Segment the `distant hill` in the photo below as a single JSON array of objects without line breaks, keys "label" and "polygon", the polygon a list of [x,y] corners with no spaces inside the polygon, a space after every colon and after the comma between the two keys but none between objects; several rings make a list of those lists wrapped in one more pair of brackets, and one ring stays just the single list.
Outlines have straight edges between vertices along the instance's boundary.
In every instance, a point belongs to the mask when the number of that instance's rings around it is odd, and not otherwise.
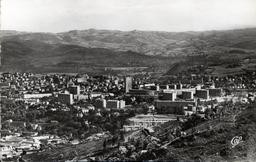
[{"label": "distant hill", "polygon": [[214,50],[219,50],[219,48],[237,48],[245,50],[256,50],[256,28],[251,28],[249,29],[219,31],[191,32],[165,32],[143,31],[136,31],[138,30],[130,31],[104,30],[97,30],[93,29],[85,30],[77,30],[60,33],[30,33],[11,31],[3,31],[2,37],[3,35],[5,40],[28,41],[38,41],[50,44],[66,44],[77,45],[89,48],[104,48],[119,51],[128,51],[128,50],[148,55],[177,56],[186,55],[196,55],[208,52]]},{"label": "distant hill", "polygon": [[[202,56],[206,58],[204,62],[211,66],[225,64],[231,58],[238,57],[239,63],[242,67],[245,60],[253,64],[249,65],[254,67],[256,46],[256,28],[247,29],[220,31],[190,32],[173,32],[135,31],[99,30],[92,29],[79,31],[77,30],[60,33],[33,33],[13,31],[2,31],[1,36],[3,40],[3,56],[2,60],[3,66],[0,70],[9,70],[13,71],[20,70],[26,71],[32,68],[33,71],[64,71],[75,72],[78,66],[81,69],[96,67],[123,66],[158,66],[172,67],[170,71],[180,71],[173,67],[185,68],[180,66],[173,66],[173,63],[177,63],[177,58],[191,56]],[[182,63],[181,66],[187,66]]]},{"label": "distant hill", "polygon": [[102,72],[107,67],[148,67],[167,66],[174,61],[170,58],[167,58],[159,56],[149,56],[130,51],[114,51],[109,49],[99,48],[88,48],[76,45],[55,44],[43,43],[39,41],[33,40],[35,41],[28,40],[24,41],[16,40],[5,40],[2,44],[2,64],[1,71],[9,71],[16,72],[14,71],[39,72],[70,72],[68,73],[76,72],[91,72],[93,71],[98,72]]}]

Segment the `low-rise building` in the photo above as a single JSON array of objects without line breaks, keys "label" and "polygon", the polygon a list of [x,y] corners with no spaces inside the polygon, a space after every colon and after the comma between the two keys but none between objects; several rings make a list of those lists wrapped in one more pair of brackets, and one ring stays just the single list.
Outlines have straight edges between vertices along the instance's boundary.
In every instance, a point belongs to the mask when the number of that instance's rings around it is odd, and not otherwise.
[{"label": "low-rise building", "polygon": [[209,91],[209,96],[212,97],[220,97],[222,94],[222,89],[220,88],[210,88]]},{"label": "low-rise building", "polygon": [[167,89],[168,90],[169,89],[169,85],[159,85],[159,88],[162,89]]},{"label": "low-rise building", "polygon": [[89,94],[89,98],[91,98],[102,97],[103,93],[99,92],[93,92]]},{"label": "low-rise building", "polygon": [[73,86],[75,85],[69,87],[69,92],[74,95],[80,95],[80,86],[75,86],[77,85]]},{"label": "low-rise building", "polygon": [[177,90],[176,84],[171,84],[170,86],[169,84],[169,89],[175,90],[176,88]]},{"label": "low-rise building", "polygon": [[120,100],[119,103],[119,108],[121,109],[125,108],[125,101],[124,100]]},{"label": "low-rise building", "polygon": [[184,91],[188,92],[192,92],[195,93],[196,92],[196,88],[184,88],[182,89],[173,89],[163,90],[163,92],[168,93],[176,93],[178,95],[182,95],[183,90]]},{"label": "low-rise building", "polygon": [[194,93],[191,91],[182,91],[182,99],[187,100],[195,99],[194,98]]},{"label": "low-rise building", "polygon": [[125,101],[121,100],[120,101],[118,100],[108,100],[106,103],[106,108],[113,109],[121,109],[125,107]]},{"label": "low-rise building", "polygon": [[132,95],[133,96],[154,96],[155,95],[155,91],[154,90],[140,89],[130,89],[128,94]]},{"label": "low-rise building", "polygon": [[168,100],[175,101],[176,99],[176,93],[172,92],[174,93],[161,92],[163,93],[159,93],[159,99],[162,100]]},{"label": "low-rise building", "polygon": [[82,83],[87,82],[87,78],[85,77],[80,77],[82,78],[77,78],[77,82],[80,83]]},{"label": "low-rise building", "polygon": [[20,128],[25,128],[27,126],[26,122],[20,121],[10,121],[10,125],[11,127]]},{"label": "low-rise building", "polygon": [[108,100],[106,104],[106,108],[114,109],[118,109],[119,107],[119,100]]},{"label": "low-rise building", "polygon": [[106,108],[106,105],[107,103],[105,99],[96,99],[95,103],[94,104],[95,108]]},{"label": "low-rise building", "polygon": [[64,104],[68,104],[72,105],[74,102],[73,98],[73,94],[63,93],[59,93],[58,96],[58,100],[59,102]]},{"label": "low-rise building", "polygon": [[89,98],[88,95],[85,95],[81,94],[79,95],[74,95],[74,99],[79,101],[80,100],[87,100]]},{"label": "low-rise building", "polygon": [[176,89],[182,89],[183,87],[183,85],[181,83],[176,85]]},{"label": "low-rise building", "polygon": [[29,99],[39,99],[44,97],[48,97],[52,96],[52,93],[39,93],[37,94],[23,94],[23,99],[26,99],[24,100]]},{"label": "low-rise building", "polygon": [[139,130],[137,129],[152,127],[157,126],[164,123],[170,121],[175,120],[178,118],[174,115],[156,115],[149,114],[145,115],[137,115],[134,117],[128,119],[129,125],[124,126],[124,130],[126,131]]},{"label": "low-rise building", "polygon": [[205,89],[200,89],[202,90],[196,90],[196,92],[195,96],[198,98],[205,99],[209,99],[209,90]]},{"label": "low-rise building", "polygon": [[1,82],[0,84],[0,88],[5,89],[5,88],[9,88],[10,87],[10,83],[8,82]]},{"label": "low-rise building", "polygon": [[158,113],[163,114],[184,114],[184,107],[188,107],[186,106],[191,105],[197,106],[196,101],[192,100],[194,101],[185,101],[183,100],[179,101],[163,100],[156,100],[155,103],[155,107]]}]

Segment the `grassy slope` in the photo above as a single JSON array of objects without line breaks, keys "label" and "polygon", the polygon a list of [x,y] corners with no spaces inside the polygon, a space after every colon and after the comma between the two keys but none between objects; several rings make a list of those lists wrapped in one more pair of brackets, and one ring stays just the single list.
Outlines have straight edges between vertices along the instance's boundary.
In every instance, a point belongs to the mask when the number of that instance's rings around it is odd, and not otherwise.
[{"label": "grassy slope", "polygon": [[[182,139],[172,144],[168,149],[169,151],[167,155],[164,159],[168,159],[191,160],[201,159],[204,161],[249,161],[247,160],[255,161],[256,159],[255,153],[256,149],[255,145],[256,143],[256,134],[255,136],[256,128],[256,109],[254,104],[251,109],[247,109],[236,117],[235,125],[231,125],[227,123],[219,122],[213,130],[206,132],[197,134],[195,137],[190,136]],[[236,136],[243,136],[243,142],[234,147],[230,144],[231,139]]]}]

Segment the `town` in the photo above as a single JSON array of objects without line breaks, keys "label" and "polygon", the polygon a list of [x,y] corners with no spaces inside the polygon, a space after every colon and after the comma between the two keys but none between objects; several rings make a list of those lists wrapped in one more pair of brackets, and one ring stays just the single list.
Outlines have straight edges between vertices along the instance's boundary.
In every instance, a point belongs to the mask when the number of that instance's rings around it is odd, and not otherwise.
[{"label": "town", "polygon": [[[201,133],[210,132],[216,127],[224,127],[219,123],[234,124],[237,115],[255,102],[256,72],[246,72],[248,73],[227,76],[189,75],[176,75],[158,79],[142,76],[114,76],[108,75],[90,76],[86,74],[43,74],[21,73],[2,73],[0,77],[1,97],[1,130],[0,147],[1,157],[5,162],[17,159],[35,159],[40,155],[50,161],[59,160],[65,161],[74,159],[79,160],[159,160],[162,154],[166,153],[166,147],[172,144],[176,144],[182,138]],[[57,154],[51,155],[51,150],[57,149],[60,151],[69,148],[76,148]],[[108,147],[115,151],[107,151]],[[89,147],[87,151],[85,145]]]}]

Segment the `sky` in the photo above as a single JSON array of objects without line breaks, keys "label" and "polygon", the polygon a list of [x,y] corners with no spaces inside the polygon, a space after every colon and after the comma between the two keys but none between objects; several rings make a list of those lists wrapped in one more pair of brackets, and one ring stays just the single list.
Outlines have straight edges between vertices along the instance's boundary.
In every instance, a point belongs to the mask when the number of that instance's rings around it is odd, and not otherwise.
[{"label": "sky", "polygon": [[123,30],[123,31],[136,30],[165,31],[173,31],[177,32],[182,31],[221,30],[240,28],[256,27],[256,0],[2,0],[2,29],[7,30],[12,30],[36,32],[62,32],[72,30],[81,30],[93,28],[98,29]]}]

